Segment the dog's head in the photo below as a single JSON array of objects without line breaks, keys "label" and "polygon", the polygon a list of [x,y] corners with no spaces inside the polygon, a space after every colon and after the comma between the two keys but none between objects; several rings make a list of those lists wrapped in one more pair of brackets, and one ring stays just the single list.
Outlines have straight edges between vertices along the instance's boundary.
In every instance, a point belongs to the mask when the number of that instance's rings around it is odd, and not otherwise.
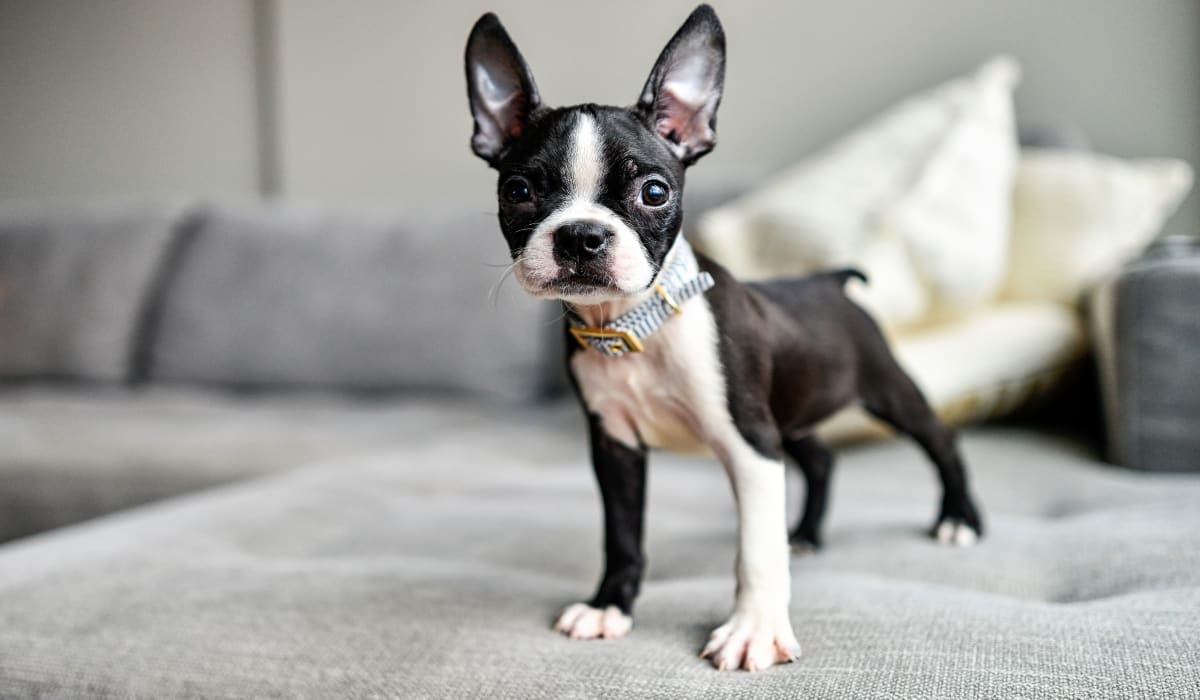
[{"label": "dog's head", "polygon": [[725,48],[723,31],[713,8],[702,4],[692,13],[662,51],[634,107],[614,107],[589,104],[552,109],[542,104],[532,73],[497,17],[489,13],[480,18],[471,31],[465,55],[469,102],[474,121],[473,151],[498,171],[499,221],[513,258],[515,275],[527,292],[539,297],[590,305],[638,294],[652,285],[683,223],[681,201],[685,169],[715,145],[715,118],[723,87]]}]

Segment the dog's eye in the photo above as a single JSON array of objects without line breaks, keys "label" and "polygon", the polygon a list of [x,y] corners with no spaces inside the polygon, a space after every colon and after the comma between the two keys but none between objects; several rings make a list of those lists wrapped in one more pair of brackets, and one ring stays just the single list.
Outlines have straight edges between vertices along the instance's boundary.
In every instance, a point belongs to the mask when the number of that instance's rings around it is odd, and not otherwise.
[{"label": "dog's eye", "polygon": [[659,180],[649,180],[643,184],[641,191],[641,200],[643,204],[652,207],[657,207],[666,203],[669,198],[669,190],[667,185],[663,182]]},{"label": "dog's eye", "polygon": [[532,192],[528,181],[521,177],[513,177],[506,181],[501,188],[503,197],[510,203],[518,204],[528,202],[532,197]]}]

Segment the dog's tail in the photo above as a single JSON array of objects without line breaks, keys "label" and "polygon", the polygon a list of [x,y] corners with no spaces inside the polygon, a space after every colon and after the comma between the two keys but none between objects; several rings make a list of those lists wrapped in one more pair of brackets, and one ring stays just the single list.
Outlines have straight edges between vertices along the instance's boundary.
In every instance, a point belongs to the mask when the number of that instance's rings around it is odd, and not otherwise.
[{"label": "dog's tail", "polygon": [[832,271],[829,274],[836,278],[843,287],[850,279],[855,278],[865,284],[869,283],[868,277],[860,270],[856,268],[845,268]]}]

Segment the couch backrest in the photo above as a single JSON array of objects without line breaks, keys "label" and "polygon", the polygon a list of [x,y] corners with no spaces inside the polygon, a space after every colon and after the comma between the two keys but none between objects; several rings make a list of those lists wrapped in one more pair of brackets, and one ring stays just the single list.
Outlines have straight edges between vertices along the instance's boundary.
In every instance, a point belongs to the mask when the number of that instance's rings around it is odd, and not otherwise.
[{"label": "couch backrest", "polygon": [[[421,214],[377,207],[340,208],[260,203],[179,205],[120,203],[0,207],[0,383],[50,378],[125,383],[181,383],[256,390],[309,389],[362,392],[453,391],[512,398],[537,397],[563,387],[561,310],[555,303],[531,301],[511,277],[497,288],[511,260],[492,213],[475,211]],[[739,180],[717,190],[688,192],[688,217],[745,189]]]},{"label": "couch backrest", "polygon": [[509,260],[493,216],[477,211],[429,217],[382,209],[332,210],[300,205],[251,204],[205,207],[178,247],[163,293],[154,310],[154,332],[145,356],[144,377],[153,382],[184,382],[259,389],[304,388],[364,391],[429,390],[480,393],[506,398],[529,398],[544,393],[553,382],[562,333],[547,305],[529,299],[512,280],[494,292]]},{"label": "couch backrest", "polygon": [[165,253],[184,215],[182,206],[126,202],[63,205],[6,205],[0,212],[0,382],[58,379],[121,382],[129,377],[148,301],[152,298]]}]

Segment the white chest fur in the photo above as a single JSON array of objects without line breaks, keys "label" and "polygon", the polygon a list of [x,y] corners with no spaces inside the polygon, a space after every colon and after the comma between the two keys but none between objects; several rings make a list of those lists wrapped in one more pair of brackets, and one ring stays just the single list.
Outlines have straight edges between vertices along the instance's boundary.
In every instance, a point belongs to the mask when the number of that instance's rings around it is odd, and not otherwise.
[{"label": "white chest fur", "polygon": [[721,366],[716,322],[706,299],[701,296],[684,305],[683,313],[668,320],[657,332],[644,341],[645,352],[610,358],[590,349],[575,353],[570,362],[588,410],[598,415],[608,434],[629,446],[643,445],[686,452],[711,451],[719,458],[730,477],[738,507],[739,553],[737,563],[738,591],[734,611],[728,622],[714,631],[704,653],[714,656],[719,667],[736,667],[754,652],[764,656],[751,665],[757,668],[797,655],[799,649],[787,614],[790,591],[783,463],[758,454],[739,434],[727,407],[724,373]]},{"label": "white chest fur", "polygon": [[591,350],[576,351],[571,360],[571,366],[589,411],[599,416],[607,432],[614,438],[630,446],[643,445],[685,453],[708,453],[715,439],[724,438],[730,423],[718,350],[716,325],[710,308],[702,297],[685,305],[684,313],[667,321],[659,331],[645,341],[645,351],[612,358]]}]

